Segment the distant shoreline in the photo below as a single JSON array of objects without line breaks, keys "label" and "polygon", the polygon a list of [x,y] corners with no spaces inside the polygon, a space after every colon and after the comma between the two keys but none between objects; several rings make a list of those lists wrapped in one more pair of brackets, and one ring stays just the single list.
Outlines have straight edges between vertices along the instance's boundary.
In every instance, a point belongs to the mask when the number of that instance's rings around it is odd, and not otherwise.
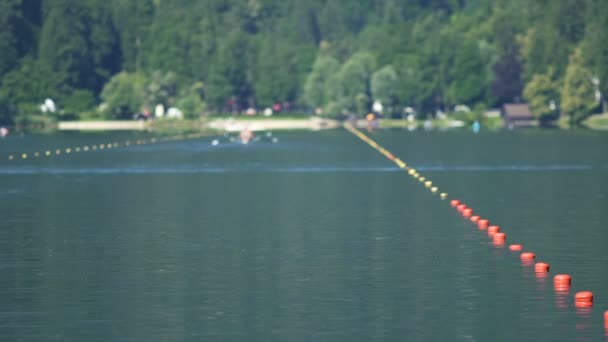
[{"label": "distant shoreline", "polygon": [[[313,131],[342,128],[342,121],[333,119],[317,117],[259,117],[235,116],[233,117],[209,117],[192,120],[165,119],[144,121],[123,120],[59,121],[52,127],[45,127],[41,130],[37,127],[29,128],[30,131],[42,131],[46,132],[63,131],[95,132],[112,131],[147,131],[165,134],[180,132],[194,132],[209,131],[211,135],[214,132],[236,132],[246,127],[254,131],[292,130],[309,130]],[[413,130],[424,128],[426,124],[429,128],[442,130],[451,129],[467,129],[470,125],[463,121],[448,119],[419,120],[409,121],[402,119],[378,119],[374,128],[385,129],[397,128]],[[600,131],[608,131],[608,113],[591,116],[583,124],[584,128]],[[501,119],[482,123],[482,129],[497,131],[505,129]],[[357,127],[366,128],[368,124],[365,119],[357,119]],[[557,122],[555,128],[567,130],[567,125]]]}]

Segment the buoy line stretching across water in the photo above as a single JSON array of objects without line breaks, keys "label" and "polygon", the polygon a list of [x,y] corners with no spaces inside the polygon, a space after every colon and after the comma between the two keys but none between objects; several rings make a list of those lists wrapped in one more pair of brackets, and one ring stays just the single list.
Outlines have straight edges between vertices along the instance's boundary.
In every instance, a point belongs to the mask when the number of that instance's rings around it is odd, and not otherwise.
[{"label": "buoy line stretching across water", "polygon": [[[415,169],[411,167],[373,140],[356,128],[349,124],[343,126],[349,131],[393,162],[400,168],[404,170],[412,177],[421,183],[433,193],[439,193],[442,201],[448,198],[448,194],[444,192],[439,192],[439,188],[435,185],[428,178],[423,176]],[[504,247],[506,239],[506,234],[502,232],[500,227],[496,225],[490,225],[490,221],[478,215],[474,214],[473,210],[455,198],[448,203],[453,207],[466,219],[477,225],[479,230],[486,231],[493,241],[494,246],[500,248]],[[519,255],[523,266],[534,266],[538,278],[545,278],[550,268],[550,264],[543,262],[534,263],[536,256],[533,252],[523,252]],[[570,290],[572,279],[570,275],[564,274],[559,274],[554,277],[554,288],[558,296],[567,296]],[[574,304],[577,309],[590,309],[593,305],[593,293],[589,291],[582,291],[576,293],[574,297]],[[511,244],[508,249],[513,252],[519,252],[523,251],[523,246],[520,244]],[[607,337],[608,335],[608,310],[604,314],[604,325]]]},{"label": "buoy line stretching across water", "polygon": [[121,142],[113,142],[97,144],[90,144],[73,147],[43,149],[42,151],[37,151],[29,153],[23,153],[9,154],[4,157],[0,156],[0,161],[10,161],[25,160],[29,158],[39,158],[55,156],[66,154],[98,151],[116,148],[152,144],[164,142],[176,141],[192,139],[203,137],[205,133],[191,133],[193,134],[181,135],[176,135],[158,138],[154,137],[147,139],[128,140]]}]

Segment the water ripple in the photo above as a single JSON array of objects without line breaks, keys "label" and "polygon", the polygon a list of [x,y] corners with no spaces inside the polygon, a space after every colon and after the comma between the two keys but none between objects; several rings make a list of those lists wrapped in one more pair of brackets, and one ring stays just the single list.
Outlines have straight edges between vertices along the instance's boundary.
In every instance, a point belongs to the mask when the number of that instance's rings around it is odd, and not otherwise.
[{"label": "water ripple", "polygon": [[[148,166],[84,167],[36,167],[32,166],[0,168],[0,175],[30,175],[45,174],[58,175],[81,174],[105,175],[122,174],[206,174],[229,173],[358,173],[363,172],[379,173],[398,172],[402,170],[395,166],[334,166],[330,165],[312,166],[291,166],[287,167],[257,164],[239,164],[237,165],[215,166],[192,166],[168,167],[152,165]],[[418,171],[441,172],[483,172],[506,171],[528,172],[549,171],[586,171],[595,169],[592,165],[578,164],[564,164],[538,165],[526,164],[524,165],[460,165],[414,166]]]}]

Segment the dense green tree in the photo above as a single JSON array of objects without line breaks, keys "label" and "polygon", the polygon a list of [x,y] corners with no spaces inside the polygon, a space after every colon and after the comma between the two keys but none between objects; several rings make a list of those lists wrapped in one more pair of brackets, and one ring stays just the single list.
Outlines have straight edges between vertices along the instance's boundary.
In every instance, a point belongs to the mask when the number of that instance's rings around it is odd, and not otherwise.
[{"label": "dense green tree", "polygon": [[77,1],[73,0],[50,0],[48,4],[48,12],[45,17],[39,44],[39,55],[40,61],[52,67],[63,79],[68,86],[75,88],[83,88],[98,91],[115,70],[118,64],[115,54],[115,43],[114,31],[111,25],[109,8],[106,2],[102,0]]},{"label": "dense green tree", "polygon": [[391,65],[387,65],[372,74],[371,79],[371,93],[373,101],[379,100],[382,104],[391,106],[396,103],[398,87],[398,77],[395,69]]},{"label": "dense green tree", "polygon": [[375,67],[375,60],[370,54],[363,52],[359,52],[354,55],[348,60],[344,64],[340,69],[338,73],[333,76],[334,82],[329,82],[329,86],[335,88],[333,92],[334,94],[333,98],[336,99],[344,100],[347,105],[346,109],[354,113],[362,115],[369,111],[371,103],[371,77]]},{"label": "dense green tree", "polygon": [[195,119],[199,117],[203,112],[205,108],[205,104],[203,100],[202,96],[204,92],[204,85],[200,82],[196,82],[187,89],[183,90],[179,96],[175,104],[177,108],[181,110],[184,114],[185,118]]},{"label": "dense green tree", "polygon": [[17,22],[20,15],[19,8],[20,0],[6,0],[0,2],[0,27],[3,27],[0,31],[0,80],[4,74],[16,66],[18,62],[18,47],[17,49],[18,39],[16,33]]},{"label": "dense green tree", "polygon": [[128,0],[111,0],[112,8],[112,18],[114,26],[117,28],[119,44],[122,57],[120,61],[124,70],[132,72],[141,70],[142,50],[142,44],[149,39],[153,41],[154,37],[147,34],[150,25],[153,21],[154,15],[154,9],[153,0],[140,0],[136,1]]},{"label": "dense green tree", "polygon": [[525,99],[528,103],[533,114],[542,123],[547,123],[557,119],[559,115],[560,83],[554,80],[554,71],[550,68],[546,73],[534,75],[530,81],[526,84],[523,95]]},{"label": "dense green tree", "polygon": [[145,102],[145,78],[142,74],[122,72],[113,77],[104,87],[101,97],[104,102],[104,113],[107,118],[121,119],[130,118],[141,110]]},{"label": "dense green tree", "polygon": [[296,98],[299,86],[298,71],[298,53],[282,41],[278,39],[272,39],[259,45],[257,60],[256,70],[253,82],[255,96],[257,100],[257,104],[263,107],[267,107],[277,102],[292,101]]},{"label": "dense green tree", "polygon": [[481,101],[487,89],[487,82],[488,78],[486,74],[486,66],[482,58],[477,44],[471,40],[465,40],[459,47],[455,54],[451,78],[452,82],[449,91],[449,98],[453,104],[461,103],[468,104],[472,104]]},{"label": "dense green tree", "polygon": [[592,81],[593,75],[590,69],[584,64],[584,60],[581,48],[576,48],[570,58],[564,79],[564,83],[561,94],[561,99],[562,109],[569,117],[571,125],[578,125],[591,114],[594,109],[599,106],[595,97],[595,90]]},{"label": "dense green tree", "polygon": [[145,105],[149,108],[153,108],[157,105],[160,104],[167,108],[174,104],[178,91],[178,80],[176,75],[173,71],[165,72],[158,70],[150,75],[146,80],[144,91],[145,91]]},{"label": "dense green tree", "polygon": [[243,107],[247,105],[253,96],[253,64],[255,60],[255,50],[250,39],[244,31],[236,30],[229,34],[212,63],[210,69],[210,73],[208,81],[209,87],[207,93],[207,99],[210,104],[221,109],[229,98],[234,98],[239,106]]},{"label": "dense green tree", "polygon": [[401,104],[411,107],[417,107],[424,98],[433,91],[428,88],[430,85],[421,81],[422,76],[421,69],[421,63],[416,55],[405,55],[397,60],[398,81],[397,88],[397,95]]},{"label": "dense green tree", "polygon": [[451,84],[454,67],[454,54],[461,42],[460,35],[456,31],[442,26],[442,15],[435,14],[427,16],[415,24],[412,30],[412,43],[420,48],[408,54],[410,62],[414,62],[417,68],[415,72],[417,77],[416,104],[421,110],[432,113],[440,109],[447,109],[449,88]]},{"label": "dense green tree", "polygon": [[557,77],[560,78],[564,75],[570,53],[583,37],[585,30],[585,7],[589,1],[583,0],[563,0],[559,1],[541,0],[528,3],[528,8],[531,15],[530,20],[534,20],[534,24],[528,28],[526,34],[521,41],[523,45],[522,53],[525,61],[525,71],[528,78],[533,74],[546,72],[550,66],[554,69]]},{"label": "dense green tree", "polygon": [[306,104],[314,108],[323,106],[331,101],[326,90],[327,88],[331,87],[328,83],[331,78],[337,73],[340,67],[339,62],[334,58],[322,52],[317,58],[307,79],[303,91],[303,98]]},{"label": "dense green tree", "polygon": [[198,65],[199,61],[203,56],[197,55],[193,53],[193,49],[200,46],[195,41],[201,17],[190,12],[192,8],[183,6],[180,2],[172,1],[166,2],[160,2],[155,13],[155,18],[149,27],[149,35],[142,44],[145,53],[142,57],[145,70],[150,71],[160,70],[173,72],[181,79],[191,79],[196,76],[193,72],[194,66]]},{"label": "dense green tree", "polygon": [[17,114],[17,108],[11,103],[6,95],[0,92],[0,125],[9,125],[13,124],[14,119]]},{"label": "dense green tree", "polygon": [[18,68],[7,73],[3,79],[0,94],[10,101],[12,105],[18,108],[28,104],[36,106],[43,102],[47,97],[57,101],[61,94],[66,94],[67,92],[60,76],[47,65],[28,57],[22,59]]},{"label": "dense green tree", "polygon": [[604,97],[608,97],[608,8],[608,2],[601,0],[593,0],[592,4],[589,8],[588,22],[586,35],[584,43],[584,52],[592,65],[591,67],[593,72],[598,78],[600,82],[599,86]]},{"label": "dense green tree", "polygon": [[517,38],[524,30],[526,26],[526,15],[527,5],[521,2],[526,0],[502,0],[498,1],[494,1],[492,5],[492,12],[488,19],[488,23],[490,30],[487,38],[493,41],[501,56],[509,56],[515,51],[519,57],[519,47],[517,44]]},{"label": "dense green tree", "polygon": [[97,102],[96,96],[89,90],[79,89],[72,92],[63,102],[64,112],[72,116],[80,114],[89,111],[94,108]]},{"label": "dense green tree", "polygon": [[493,67],[494,75],[494,80],[492,81],[490,89],[492,94],[500,105],[510,102],[513,102],[520,98],[522,94],[523,84],[522,77],[522,69],[518,54],[516,47],[511,47],[499,60]]},{"label": "dense green tree", "polygon": [[119,42],[116,30],[113,25],[111,11],[110,2],[103,0],[87,0],[86,17],[87,26],[86,27],[86,48],[89,52],[87,57],[91,59],[93,70],[86,70],[83,72],[92,74],[91,78],[90,85],[80,86],[96,93],[100,92],[104,84],[109,80],[112,75],[120,70],[121,64],[119,49]]}]

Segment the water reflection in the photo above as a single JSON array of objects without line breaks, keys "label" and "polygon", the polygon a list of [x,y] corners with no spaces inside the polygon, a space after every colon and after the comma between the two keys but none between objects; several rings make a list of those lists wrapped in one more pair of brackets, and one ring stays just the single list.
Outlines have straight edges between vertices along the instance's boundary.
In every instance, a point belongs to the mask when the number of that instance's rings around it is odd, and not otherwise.
[{"label": "water reflection", "polygon": [[569,305],[569,297],[570,295],[569,288],[567,288],[561,287],[563,288],[556,288],[555,291],[555,305],[557,309],[562,310],[568,309]]},{"label": "water reflection", "polygon": [[492,243],[493,246],[498,249],[503,249],[505,245],[505,241],[503,240],[493,240]]},{"label": "water reflection", "polygon": [[521,262],[522,266],[529,267],[535,266],[534,265],[534,260],[523,259],[525,260],[521,260]]}]

